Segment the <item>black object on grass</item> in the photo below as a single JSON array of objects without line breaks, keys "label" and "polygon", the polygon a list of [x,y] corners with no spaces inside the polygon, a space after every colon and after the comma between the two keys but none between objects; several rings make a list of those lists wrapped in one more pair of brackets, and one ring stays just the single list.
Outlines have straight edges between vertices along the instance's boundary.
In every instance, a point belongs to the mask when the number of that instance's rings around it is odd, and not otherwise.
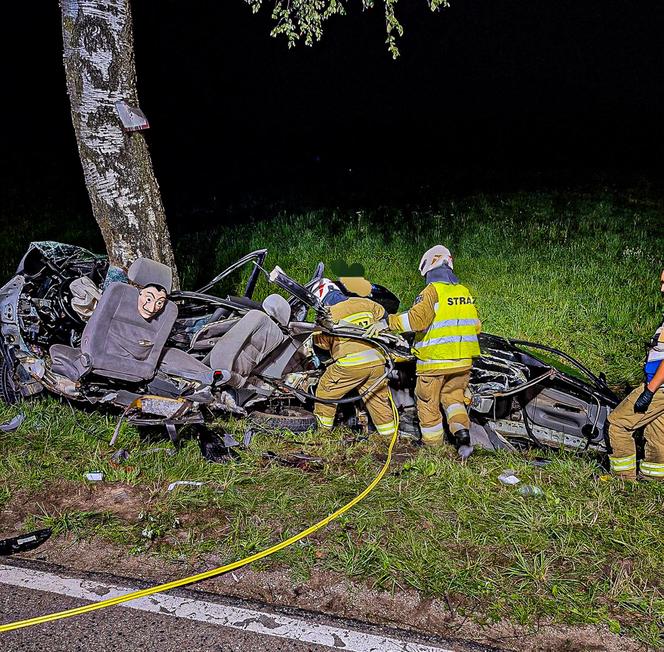
[{"label": "black object on grass", "polygon": [[5,556],[29,551],[41,545],[51,536],[52,530],[47,528],[20,535],[10,538],[0,540],[0,555]]}]

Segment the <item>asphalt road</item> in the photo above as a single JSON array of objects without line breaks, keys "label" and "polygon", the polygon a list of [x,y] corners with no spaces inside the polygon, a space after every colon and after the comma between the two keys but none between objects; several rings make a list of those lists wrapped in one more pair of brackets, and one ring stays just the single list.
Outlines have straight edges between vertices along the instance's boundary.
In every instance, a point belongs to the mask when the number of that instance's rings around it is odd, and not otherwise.
[{"label": "asphalt road", "polygon": [[[0,650],[22,652],[42,651],[55,652],[132,652],[139,650],[146,652],[264,652],[329,652],[335,650],[362,652],[479,652],[489,648],[457,641],[453,642],[302,612],[278,611],[267,606],[246,603],[192,590],[181,590],[168,594],[160,594],[81,615],[0,634]],[[57,568],[40,568],[34,564],[5,565],[7,558],[0,558],[0,624],[60,611],[124,593],[131,588],[142,588],[143,584],[128,585],[126,579],[72,576]]]}]

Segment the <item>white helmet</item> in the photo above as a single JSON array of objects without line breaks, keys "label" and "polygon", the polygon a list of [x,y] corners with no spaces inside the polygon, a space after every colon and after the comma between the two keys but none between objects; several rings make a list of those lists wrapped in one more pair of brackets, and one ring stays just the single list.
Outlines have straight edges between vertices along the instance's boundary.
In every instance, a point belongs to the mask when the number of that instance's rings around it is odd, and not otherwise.
[{"label": "white helmet", "polygon": [[419,265],[419,269],[422,276],[425,276],[428,272],[441,266],[446,265],[451,269],[453,269],[453,260],[450,252],[444,245],[435,245],[435,246],[426,251],[422,257]]},{"label": "white helmet", "polygon": [[325,299],[330,292],[335,290],[340,292],[340,288],[328,278],[322,278],[313,286],[312,293],[323,303]]}]

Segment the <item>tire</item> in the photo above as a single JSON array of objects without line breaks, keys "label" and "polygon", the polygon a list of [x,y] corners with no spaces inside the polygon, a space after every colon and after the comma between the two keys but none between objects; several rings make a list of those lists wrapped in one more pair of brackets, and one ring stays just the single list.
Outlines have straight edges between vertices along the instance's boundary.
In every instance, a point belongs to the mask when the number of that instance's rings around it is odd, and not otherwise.
[{"label": "tire", "polygon": [[16,388],[15,379],[15,365],[7,358],[2,350],[0,350],[0,400],[9,405],[17,404],[21,397],[20,391]]},{"label": "tire", "polygon": [[272,429],[289,430],[295,433],[304,432],[316,426],[316,419],[313,413],[299,407],[283,407],[278,412],[264,412],[258,411],[250,413],[250,418],[257,423]]}]

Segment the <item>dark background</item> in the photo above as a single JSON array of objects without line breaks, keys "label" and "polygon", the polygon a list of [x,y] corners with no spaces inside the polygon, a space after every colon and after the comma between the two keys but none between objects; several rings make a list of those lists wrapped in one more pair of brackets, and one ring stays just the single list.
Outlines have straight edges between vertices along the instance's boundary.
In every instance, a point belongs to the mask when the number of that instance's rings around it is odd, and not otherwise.
[{"label": "dark background", "polygon": [[[401,0],[398,12],[406,33],[399,41],[401,58],[395,62],[386,51],[382,8],[363,13],[352,3],[350,16],[331,19],[321,44],[289,50],[284,39],[269,37],[272,22],[266,9],[255,17],[243,0],[133,0],[134,30],[140,105],[152,123],[147,135],[170,221],[176,229],[185,217],[223,212],[263,201],[318,203],[391,203],[484,191],[599,186],[661,189],[663,153],[664,12],[661,3],[642,0],[454,0],[451,8],[432,14],[423,0]],[[88,210],[65,91],[59,7],[54,1],[5,10],[3,126],[1,168],[5,198]]]}]

